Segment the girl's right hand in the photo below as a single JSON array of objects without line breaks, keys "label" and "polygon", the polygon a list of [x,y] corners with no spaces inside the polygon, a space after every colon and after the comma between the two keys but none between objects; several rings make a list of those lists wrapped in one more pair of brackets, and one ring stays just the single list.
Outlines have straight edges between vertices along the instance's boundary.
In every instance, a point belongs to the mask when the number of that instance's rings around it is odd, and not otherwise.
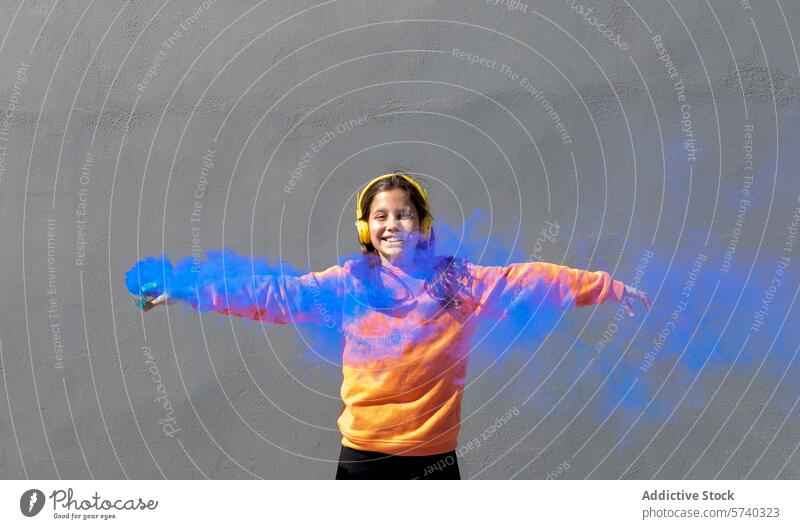
[{"label": "girl's right hand", "polygon": [[133,300],[139,308],[146,312],[159,305],[176,303],[177,301],[170,299],[167,292],[158,293],[156,287],[157,287],[156,283],[148,283],[141,287],[142,295]]}]

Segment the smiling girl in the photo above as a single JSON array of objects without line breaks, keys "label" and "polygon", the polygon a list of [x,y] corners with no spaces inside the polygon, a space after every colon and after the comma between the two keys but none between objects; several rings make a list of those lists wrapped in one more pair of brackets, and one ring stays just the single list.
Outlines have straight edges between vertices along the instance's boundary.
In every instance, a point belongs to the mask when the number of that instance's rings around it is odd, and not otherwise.
[{"label": "smiling girl", "polygon": [[356,197],[356,226],[363,257],[314,273],[293,277],[263,269],[219,275],[217,255],[202,261],[190,283],[167,280],[162,286],[138,264],[127,274],[128,289],[139,296],[139,304],[145,311],[164,303],[182,300],[197,308],[275,323],[311,323],[337,326],[344,337],[341,397],[344,405],[337,422],[343,438],[336,479],[392,478],[460,479],[455,450],[460,426],[460,410],[472,337],[480,320],[503,318],[512,307],[534,314],[538,310],[561,310],[570,305],[583,306],[612,301],[620,302],[632,317],[632,299],[651,307],[647,294],[611,278],[607,272],[590,272],[542,262],[519,263],[502,266],[481,266],[453,257],[436,256],[431,213],[426,190],[410,176],[396,172],[371,180]]}]

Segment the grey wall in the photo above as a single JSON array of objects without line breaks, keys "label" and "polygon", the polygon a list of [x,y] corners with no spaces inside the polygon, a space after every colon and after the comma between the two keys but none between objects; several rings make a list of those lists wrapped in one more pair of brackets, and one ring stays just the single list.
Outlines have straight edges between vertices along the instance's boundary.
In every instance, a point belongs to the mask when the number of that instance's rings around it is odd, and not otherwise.
[{"label": "grey wall", "polygon": [[[469,478],[796,478],[800,473],[797,401],[797,220],[799,6],[795,2],[649,1],[307,1],[0,2],[0,220],[3,250],[0,254],[0,478],[332,478],[338,453],[339,369],[313,357],[296,330],[193,313],[174,306],[142,315],[130,301],[122,276],[137,259],[166,252],[172,259],[223,246],[317,270],[357,250],[352,224],[353,194],[365,180],[401,166],[428,182],[437,219],[455,226],[478,210],[488,214],[468,236],[475,244],[490,241],[494,252],[484,263],[534,258],[612,273],[651,292],[656,307],[620,321],[613,305],[570,311],[541,339],[496,339],[472,360],[460,439],[462,476]],[[313,143],[330,138],[296,179],[291,175]],[[487,430],[512,407],[520,412],[496,431]],[[656,43],[659,36],[676,69],[673,79]],[[548,221],[559,225],[558,234],[542,239]],[[366,117],[353,128],[336,125]]]}]

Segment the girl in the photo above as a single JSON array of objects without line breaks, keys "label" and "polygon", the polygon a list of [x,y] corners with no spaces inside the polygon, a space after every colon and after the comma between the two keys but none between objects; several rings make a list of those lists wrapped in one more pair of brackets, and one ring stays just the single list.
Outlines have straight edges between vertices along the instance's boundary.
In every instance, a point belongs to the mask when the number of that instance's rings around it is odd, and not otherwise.
[{"label": "girl", "polygon": [[275,323],[314,323],[337,329],[344,338],[341,396],[344,404],[337,423],[343,437],[336,479],[391,478],[460,479],[455,451],[460,425],[460,409],[471,339],[480,320],[503,317],[512,307],[533,313],[538,310],[560,310],[569,305],[585,306],[611,300],[621,303],[632,317],[631,300],[641,300],[648,309],[651,301],[645,293],[612,279],[607,272],[590,272],[542,262],[521,263],[504,266],[479,266],[454,257],[436,256],[431,212],[425,189],[407,174],[397,172],[372,179],[356,197],[356,226],[363,257],[317,272],[293,278],[262,267],[218,274],[220,253],[212,255],[197,266],[191,281],[181,283],[169,267],[165,284],[149,280],[142,262],[128,273],[128,286],[144,310],[181,299],[195,307]]}]

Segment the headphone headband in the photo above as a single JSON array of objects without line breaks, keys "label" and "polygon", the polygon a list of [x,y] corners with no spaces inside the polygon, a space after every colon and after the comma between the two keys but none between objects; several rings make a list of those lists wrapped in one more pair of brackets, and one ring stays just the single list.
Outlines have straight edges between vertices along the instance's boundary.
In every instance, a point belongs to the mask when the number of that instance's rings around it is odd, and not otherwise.
[{"label": "headphone headband", "polygon": [[398,176],[403,178],[415,187],[422,196],[427,207],[428,205],[428,199],[426,190],[417,182],[409,176],[399,173],[391,173],[382,175],[372,180],[357,194],[356,201],[356,220],[360,220],[363,214],[362,207],[362,200],[367,191],[380,180],[394,176]]}]

